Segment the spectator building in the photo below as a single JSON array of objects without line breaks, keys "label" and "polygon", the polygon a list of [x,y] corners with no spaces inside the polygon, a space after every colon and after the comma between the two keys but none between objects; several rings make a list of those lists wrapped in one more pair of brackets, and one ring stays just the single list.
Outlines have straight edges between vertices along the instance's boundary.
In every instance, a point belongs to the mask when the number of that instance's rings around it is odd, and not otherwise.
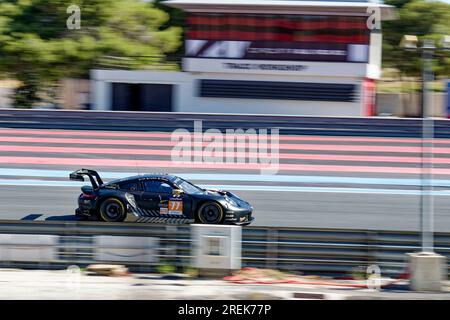
[{"label": "spectator building", "polygon": [[186,14],[185,33],[185,49],[181,71],[158,71],[92,70],[91,77],[92,82],[91,107],[97,110],[124,110],[223,113],[339,116],[365,116],[374,114],[375,81],[381,74],[382,21],[394,18],[394,7],[375,2],[348,1],[256,0],[167,0],[166,5],[184,10]]}]

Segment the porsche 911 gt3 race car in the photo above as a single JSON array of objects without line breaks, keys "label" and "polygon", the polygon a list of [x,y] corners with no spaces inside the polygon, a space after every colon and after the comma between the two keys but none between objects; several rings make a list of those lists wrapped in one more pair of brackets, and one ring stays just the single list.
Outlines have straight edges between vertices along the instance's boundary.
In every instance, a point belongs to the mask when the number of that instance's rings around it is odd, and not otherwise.
[{"label": "porsche 911 gt3 race car", "polygon": [[233,224],[240,225],[248,225],[255,219],[252,215],[253,207],[247,202],[230,192],[222,190],[209,190],[203,189],[177,176],[166,174],[152,174],[135,176],[104,183],[98,173],[94,170],[83,169],[70,173],[70,179],[76,181],[84,181],[84,177],[88,177],[92,185],[81,187],[82,192],[78,199],[78,207],[76,211],[76,216],[110,222],[122,222],[129,216],[131,221],[142,222],[175,223]]}]

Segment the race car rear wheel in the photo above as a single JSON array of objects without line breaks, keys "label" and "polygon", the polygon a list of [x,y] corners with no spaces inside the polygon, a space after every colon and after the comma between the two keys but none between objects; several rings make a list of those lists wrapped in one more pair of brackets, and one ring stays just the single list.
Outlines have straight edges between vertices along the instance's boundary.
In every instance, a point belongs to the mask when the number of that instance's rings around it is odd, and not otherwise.
[{"label": "race car rear wheel", "polygon": [[119,200],[114,198],[111,198],[104,200],[101,204],[99,212],[100,212],[100,219],[106,222],[121,222],[125,220],[126,216],[126,210],[125,205]]},{"label": "race car rear wheel", "polygon": [[224,217],[223,210],[223,209],[218,203],[210,201],[208,201],[201,205],[198,211],[198,212],[197,216],[199,221],[204,224],[218,224],[222,222]]}]

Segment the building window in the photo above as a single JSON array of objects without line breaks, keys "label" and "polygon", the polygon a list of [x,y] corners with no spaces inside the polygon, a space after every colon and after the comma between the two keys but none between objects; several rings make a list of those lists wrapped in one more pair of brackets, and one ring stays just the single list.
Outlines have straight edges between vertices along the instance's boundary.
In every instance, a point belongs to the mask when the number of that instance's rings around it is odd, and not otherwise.
[{"label": "building window", "polygon": [[200,80],[200,97],[228,98],[249,99],[266,99],[310,101],[327,101],[350,102],[355,101],[357,96],[356,87],[354,84],[316,83],[253,81],[217,80]]}]

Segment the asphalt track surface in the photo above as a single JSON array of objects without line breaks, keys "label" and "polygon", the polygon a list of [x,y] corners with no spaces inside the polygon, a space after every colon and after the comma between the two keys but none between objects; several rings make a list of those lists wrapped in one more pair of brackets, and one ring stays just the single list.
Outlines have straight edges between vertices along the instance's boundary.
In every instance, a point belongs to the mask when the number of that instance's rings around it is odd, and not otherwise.
[{"label": "asphalt track surface", "polygon": [[[132,174],[158,172],[168,172],[180,175],[206,187],[221,187],[231,190],[252,203],[255,209],[256,225],[270,226],[402,230],[415,230],[419,229],[420,203],[420,138],[386,137],[321,136],[280,135],[280,159],[279,170],[276,175],[261,174],[261,164],[237,163],[180,163],[171,161],[171,152],[174,145],[170,138],[170,133],[158,132],[145,132],[0,128],[0,210],[2,219],[25,220],[72,220],[80,185],[67,179],[68,172],[84,167],[98,170],[107,180]],[[438,139],[435,144],[434,155],[434,195],[435,225],[437,231],[448,232],[450,228],[450,139]]]}]

